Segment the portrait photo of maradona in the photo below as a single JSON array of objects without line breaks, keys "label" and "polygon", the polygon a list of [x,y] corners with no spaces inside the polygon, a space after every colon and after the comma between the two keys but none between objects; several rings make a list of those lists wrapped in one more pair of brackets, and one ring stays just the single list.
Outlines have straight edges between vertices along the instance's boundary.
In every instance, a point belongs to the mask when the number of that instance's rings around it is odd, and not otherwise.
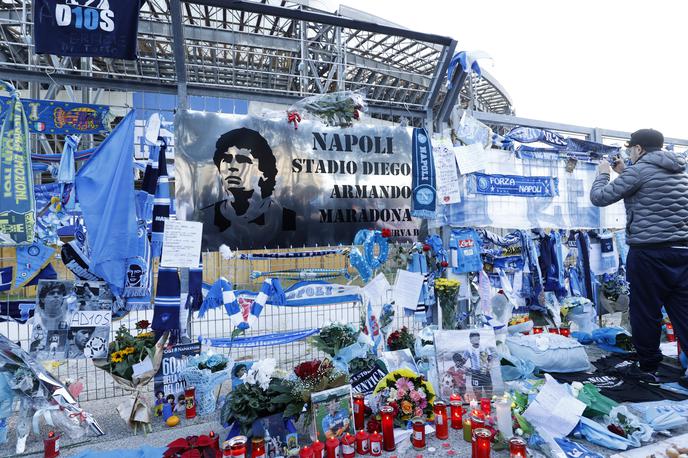
[{"label": "portrait photo of maradona", "polygon": [[199,220],[204,223],[204,241],[211,243],[220,241],[231,248],[246,247],[261,248],[272,244],[275,239],[282,238],[283,232],[292,232],[296,230],[296,214],[293,210],[282,207],[273,196],[277,181],[278,170],[276,157],[266,139],[257,131],[242,127],[225,132],[216,141],[213,161],[221,182],[222,191],[221,200],[200,209]]}]

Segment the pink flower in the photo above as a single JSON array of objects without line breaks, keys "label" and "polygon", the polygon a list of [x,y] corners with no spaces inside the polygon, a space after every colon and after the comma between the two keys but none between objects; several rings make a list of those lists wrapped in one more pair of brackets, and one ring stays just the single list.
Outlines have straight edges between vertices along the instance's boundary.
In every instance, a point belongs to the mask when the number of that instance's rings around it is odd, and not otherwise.
[{"label": "pink flower", "polygon": [[396,385],[397,389],[402,390],[409,391],[413,390],[414,387],[412,383],[406,378],[401,377],[398,381],[397,379]]},{"label": "pink flower", "polygon": [[414,413],[416,417],[422,417],[423,413],[422,409],[418,407],[419,408],[416,408]]},{"label": "pink flower", "polygon": [[426,408],[428,404],[426,399],[422,399],[419,403],[419,407],[422,409],[424,409]]},{"label": "pink flower", "polygon": [[415,390],[414,390],[410,392],[410,399],[417,403],[418,402],[420,401],[422,397],[421,396],[419,392]]},{"label": "pink flower", "polygon": [[404,388],[400,388],[397,390],[397,394],[398,398],[400,398],[404,397],[407,393],[406,389]]},{"label": "pink flower", "polygon": [[426,394],[425,392],[422,388],[417,391],[420,393],[420,397],[423,399],[426,399]]}]

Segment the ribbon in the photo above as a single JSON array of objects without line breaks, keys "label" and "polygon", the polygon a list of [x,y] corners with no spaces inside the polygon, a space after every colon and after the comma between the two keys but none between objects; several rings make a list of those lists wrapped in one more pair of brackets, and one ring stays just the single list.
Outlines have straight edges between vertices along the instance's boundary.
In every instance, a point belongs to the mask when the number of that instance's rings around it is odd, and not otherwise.
[{"label": "ribbon", "polygon": [[287,113],[288,117],[288,123],[293,123],[294,125],[294,129],[296,130],[298,129],[298,125],[301,121],[301,117],[299,113],[295,111],[293,111]]},{"label": "ribbon", "polygon": [[56,410],[61,410],[61,407],[57,405],[50,405],[36,410],[33,416],[32,421],[33,432],[38,435],[40,434],[40,427],[39,423],[41,415],[44,419],[46,424],[52,427],[56,426],[53,421],[51,413]]},{"label": "ribbon", "polygon": [[427,219],[431,219],[435,217],[436,199],[436,188],[434,162],[432,152],[432,146],[426,129],[422,128],[414,128],[412,136],[412,216]]},{"label": "ribbon", "polygon": [[320,329],[308,329],[306,330],[294,331],[262,335],[258,336],[229,338],[206,338],[199,336],[198,341],[205,345],[222,348],[230,348],[234,347],[245,348],[263,347],[277,345],[282,345],[293,342],[298,341],[319,333]]},{"label": "ribbon", "polygon": [[534,176],[500,175],[492,174],[474,173],[470,175],[469,186],[472,193],[483,195],[494,195],[498,196],[505,195],[517,197],[553,197],[559,195],[558,186],[558,178],[554,177]]}]

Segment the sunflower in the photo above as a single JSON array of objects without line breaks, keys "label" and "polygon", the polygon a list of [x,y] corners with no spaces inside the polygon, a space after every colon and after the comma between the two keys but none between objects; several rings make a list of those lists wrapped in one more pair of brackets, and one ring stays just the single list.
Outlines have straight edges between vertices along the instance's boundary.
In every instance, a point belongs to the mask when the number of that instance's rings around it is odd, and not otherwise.
[{"label": "sunflower", "polygon": [[121,353],[124,355],[129,355],[134,353],[135,352],[135,348],[130,346],[131,347],[124,348],[126,349],[121,350]]},{"label": "sunflower", "polygon": [[114,353],[110,356],[111,362],[116,363],[122,362],[124,358],[122,352],[119,351]]},{"label": "sunflower", "polygon": [[138,339],[144,339],[156,336],[154,332],[143,332],[145,333],[141,333],[136,336],[134,336]]}]

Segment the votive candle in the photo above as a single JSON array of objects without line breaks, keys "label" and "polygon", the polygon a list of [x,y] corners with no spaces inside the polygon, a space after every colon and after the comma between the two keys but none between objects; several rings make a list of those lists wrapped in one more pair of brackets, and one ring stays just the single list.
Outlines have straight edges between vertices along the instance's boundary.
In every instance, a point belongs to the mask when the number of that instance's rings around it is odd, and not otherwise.
[{"label": "votive candle", "polygon": [[513,436],[513,423],[511,407],[511,399],[506,395],[499,397],[495,403],[497,427],[503,437],[508,439]]},{"label": "votive candle", "polygon": [[426,445],[425,430],[425,423],[424,419],[420,417],[413,418],[412,444],[415,449],[420,450],[424,449]]},{"label": "votive candle", "polygon": [[395,445],[393,425],[394,425],[393,421],[394,409],[390,406],[383,406],[381,409],[381,422],[382,426],[383,446],[384,451],[395,451]]},{"label": "votive candle", "polygon": [[472,425],[471,420],[470,418],[466,418],[463,422],[463,437],[465,441],[470,443],[472,440]]},{"label": "votive candle", "polygon": [[311,446],[305,445],[300,450],[299,454],[299,458],[313,458],[313,450]]},{"label": "votive candle", "polygon": [[474,458],[490,458],[491,452],[491,432],[488,430],[483,428],[475,430],[475,437]]},{"label": "votive candle", "polygon": [[436,437],[441,440],[446,440],[448,437],[448,427],[447,408],[445,403],[441,401],[436,401],[434,405],[435,424],[436,430]]},{"label": "votive candle", "polygon": [[381,444],[382,440],[382,436],[375,430],[370,436],[370,452],[371,456],[381,456],[382,450]]},{"label": "votive candle", "polygon": [[326,458],[340,458],[339,447],[339,441],[336,437],[332,437],[327,439],[325,443]]},{"label": "votive candle", "polygon": [[480,404],[482,412],[488,417],[491,413],[491,399],[486,397],[482,397],[480,401]]},{"label": "votive candle", "polygon": [[316,441],[312,443],[313,458],[323,458],[323,453],[325,446],[325,444],[316,439]]},{"label": "votive candle", "polygon": [[364,395],[360,393],[356,393],[353,396],[354,425],[356,431],[363,430],[365,425],[364,426],[365,404]]},{"label": "votive candle", "polygon": [[520,437],[514,437],[509,440],[510,454],[510,458],[527,458],[526,445],[526,441]]},{"label": "votive candle", "polygon": [[359,455],[367,455],[369,451],[369,435],[365,430],[361,430],[356,433],[356,453]]},{"label": "votive candle", "polygon": [[355,454],[355,440],[354,436],[349,433],[345,433],[347,434],[341,439],[342,451],[342,458],[354,458]]},{"label": "votive candle", "polygon": [[451,419],[451,425],[452,429],[461,429],[462,427],[463,408],[462,403],[459,399],[450,401]]}]

